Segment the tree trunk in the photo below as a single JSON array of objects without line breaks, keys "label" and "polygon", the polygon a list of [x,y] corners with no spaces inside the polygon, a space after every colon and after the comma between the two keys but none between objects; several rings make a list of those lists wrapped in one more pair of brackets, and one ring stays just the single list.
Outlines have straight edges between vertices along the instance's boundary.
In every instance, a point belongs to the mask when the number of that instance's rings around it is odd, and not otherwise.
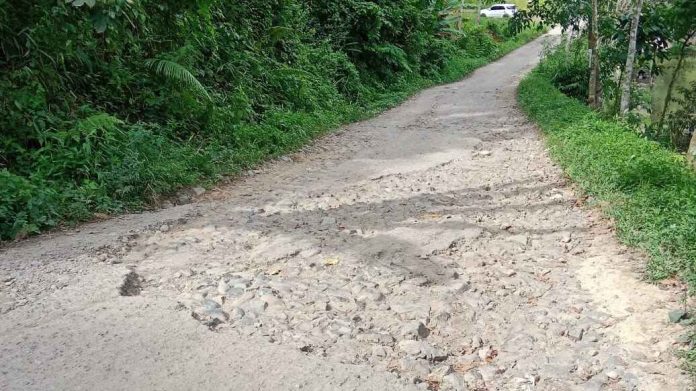
[{"label": "tree trunk", "polygon": [[[622,95],[618,94],[615,98],[612,109],[613,109],[615,113],[620,113],[620,108]],[[621,68],[618,80],[618,85],[617,89],[622,92],[624,77],[624,68]]]},{"label": "tree trunk", "polygon": [[462,32],[463,18],[463,11],[461,1],[457,10],[457,19],[456,28],[458,32]]},{"label": "tree trunk", "polygon": [[477,8],[477,25],[480,25],[481,13],[481,0],[479,0],[477,3],[478,7]]},{"label": "tree trunk", "polygon": [[668,112],[670,103],[672,99],[672,95],[674,87],[678,78],[679,73],[683,65],[684,58],[685,58],[689,41],[691,37],[690,36],[685,38],[682,44],[678,61],[676,66],[673,72],[666,94],[662,112],[658,124],[658,130],[661,132],[663,129],[664,121]]},{"label": "tree trunk", "polygon": [[620,106],[619,111],[619,115],[623,118],[628,112],[630,107],[631,89],[633,77],[633,70],[636,52],[637,34],[640,21],[641,9],[642,11],[643,0],[637,0],[634,16],[632,20],[629,40],[629,44],[625,68],[623,76]]},{"label": "tree trunk", "polygon": [[590,52],[590,71],[589,90],[588,103],[591,107],[596,109],[600,107],[601,103],[599,98],[600,92],[600,77],[598,45],[598,0],[592,0],[591,21],[590,20],[591,26],[588,36],[588,44]]},{"label": "tree trunk", "polygon": [[693,132],[693,133],[687,153],[687,160],[692,164],[694,169],[696,169],[696,131]]},{"label": "tree trunk", "polygon": [[[571,52],[570,51],[574,32],[573,27],[568,27],[567,29],[566,27],[566,32],[565,51],[567,53]],[[568,58],[568,56],[566,56],[566,61]]]}]

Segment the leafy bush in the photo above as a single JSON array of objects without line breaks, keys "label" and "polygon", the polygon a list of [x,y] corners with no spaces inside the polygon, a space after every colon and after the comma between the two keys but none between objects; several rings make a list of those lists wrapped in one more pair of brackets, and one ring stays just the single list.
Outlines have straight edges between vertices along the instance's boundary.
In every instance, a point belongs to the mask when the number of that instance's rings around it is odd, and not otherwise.
[{"label": "leafy bush", "polygon": [[466,52],[469,57],[482,57],[495,56],[497,48],[497,44],[485,26],[477,25],[470,25],[465,28],[463,36],[457,41],[457,45]]},{"label": "leafy bush", "polygon": [[567,42],[545,51],[544,60],[539,67],[539,72],[545,74],[552,83],[561,91],[567,95],[585,102],[589,93],[588,89],[589,81],[589,60],[587,54],[587,42],[583,39],[575,39],[567,46]]},{"label": "leafy bush", "polygon": [[671,145],[675,146],[677,150],[683,151],[687,151],[691,139],[693,134],[696,130],[696,112],[693,111],[696,106],[696,81],[692,81],[688,88],[684,87],[680,88],[681,97],[675,100],[675,104],[678,108],[674,111],[669,113],[667,117],[665,133],[669,135]]}]

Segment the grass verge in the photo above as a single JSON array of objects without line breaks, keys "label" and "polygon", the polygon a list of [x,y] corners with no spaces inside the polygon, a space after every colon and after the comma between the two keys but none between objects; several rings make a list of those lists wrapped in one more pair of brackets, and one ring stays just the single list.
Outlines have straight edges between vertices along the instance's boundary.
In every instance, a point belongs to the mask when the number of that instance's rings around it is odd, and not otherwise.
[{"label": "grass verge", "polygon": [[[649,278],[656,279],[678,276],[685,280],[692,292],[696,286],[696,174],[687,165],[683,156],[663,148],[657,143],[641,137],[624,124],[601,118],[581,102],[565,95],[553,86],[549,77],[537,69],[521,82],[518,92],[518,101],[528,116],[538,124],[544,134],[552,156],[602,211],[614,220],[619,239],[626,244],[643,249],[651,256],[646,270]],[[696,377],[696,334],[691,332],[691,348],[678,352],[684,360],[684,368]]]},{"label": "grass verge", "polygon": [[518,99],[522,108],[543,130],[553,158],[559,162],[566,172],[616,224],[618,236],[624,243],[643,249],[651,256],[647,271],[650,278],[657,279],[679,276],[688,282],[691,288],[696,287],[696,173],[689,169],[683,156],[663,148],[657,143],[641,137],[623,124],[601,118],[582,103],[561,93],[542,72],[535,71],[523,80],[519,86]]}]

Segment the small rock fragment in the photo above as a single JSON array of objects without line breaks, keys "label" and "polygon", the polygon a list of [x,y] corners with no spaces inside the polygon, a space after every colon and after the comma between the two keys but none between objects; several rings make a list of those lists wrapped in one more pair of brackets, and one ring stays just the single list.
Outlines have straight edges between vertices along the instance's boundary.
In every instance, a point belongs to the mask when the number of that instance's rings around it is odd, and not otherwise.
[{"label": "small rock fragment", "polygon": [[473,337],[471,341],[471,347],[476,349],[480,348],[484,346],[484,342],[482,338],[479,336],[475,336],[477,337]]},{"label": "small rock fragment", "polygon": [[418,339],[423,339],[427,338],[431,331],[420,321],[416,321],[408,324],[404,328],[402,334],[403,338]]},{"label": "small rock fragment", "polygon": [[496,350],[489,346],[490,347],[485,347],[478,350],[478,354],[480,359],[485,362],[490,362],[497,357],[498,353],[497,350]]},{"label": "small rock fragment", "polygon": [[413,356],[417,356],[421,354],[422,348],[421,342],[413,340],[403,340],[398,343],[398,348],[407,354]]},{"label": "small rock fragment", "polygon": [[567,332],[567,336],[571,339],[577,342],[578,341],[582,340],[584,333],[584,329],[582,328],[577,328]]},{"label": "small rock fragment", "polygon": [[221,279],[218,284],[217,289],[217,293],[221,295],[225,295],[227,292],[229,288],[229,287],[224,279]]},{"label": "small rock fragment", "polygon": [[463,378],[463,376],[455,373],[451,373],[443,377],[443,378],[440,384],[440,391],[454,391],[465,390],[467,386]]},{"label": "small rock fragment", "polygon": [[331,217],[324,217],[321,222],[320,224],[322,227],[326,227],[331,226],[336,224],[336,219]]},{"label": "small rock fragment", "polygon": [[229,315],[222,310],[221,305],[211,299],[204,299],[200,304],[192,308],[192,317],[212,329],[223,323],[229,319]]},{"label": "small rock fragment", "polygon": [[483,378],[479,371],[475,370],[472,370],[464,374],[463,378],[467,386],[472,389],[478,390],[482,390],[487,389]]},{"label": "small rock fragment", "polygon": [[677,309],[673,310],[668,313],[669,321],[673,323],[677,323],[686,317],[687,314],[685,310],[680,309]]},{"label": "small rock fragment", "polygon": [[530,384],[534,385],[538,384],[541,378],[540,379],[540,375],[536,374],[527,374],[525,377],[525,378]]},{"label": "small rock fragment", "polygon": [[451,366],[446,364],[444,364],[437,367],[428,374],[427,379],[428,381],[440,383],[443,381],[444,377],[454,372]]},{"label": "small rock fragment", "polygon": [[375,358],[376,357],[382,358],[387,356],[387,353],[384,347],[380,345],[374,345],[372,348],[372,354]]}]

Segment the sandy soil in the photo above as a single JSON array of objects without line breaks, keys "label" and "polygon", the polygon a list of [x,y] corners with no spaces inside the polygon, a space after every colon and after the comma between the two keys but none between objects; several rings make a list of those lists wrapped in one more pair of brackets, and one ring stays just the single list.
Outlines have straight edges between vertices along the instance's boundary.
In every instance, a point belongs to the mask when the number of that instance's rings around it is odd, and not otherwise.
[{"label": "sandy soil", "polygon": [[461,82],[429,89],[374,119],[347,126],[299,152],[267,164],[228,185],[209,191],[192,202],[151,213],[123,216],[67,232],[45,235],[0,249],[0,390],[426,390],[686,390],[689,386],[673,353],[684,327],[668,323],[667,311],[679,307],[679,286],[651,285],[640,280],[645,258],[617,243],[609,223],[582,205],[558,168],[549,160],[539,133],[515,107],[515,88],[521,76],[535,65],[543,44],[542,38],[479,70]]}]

